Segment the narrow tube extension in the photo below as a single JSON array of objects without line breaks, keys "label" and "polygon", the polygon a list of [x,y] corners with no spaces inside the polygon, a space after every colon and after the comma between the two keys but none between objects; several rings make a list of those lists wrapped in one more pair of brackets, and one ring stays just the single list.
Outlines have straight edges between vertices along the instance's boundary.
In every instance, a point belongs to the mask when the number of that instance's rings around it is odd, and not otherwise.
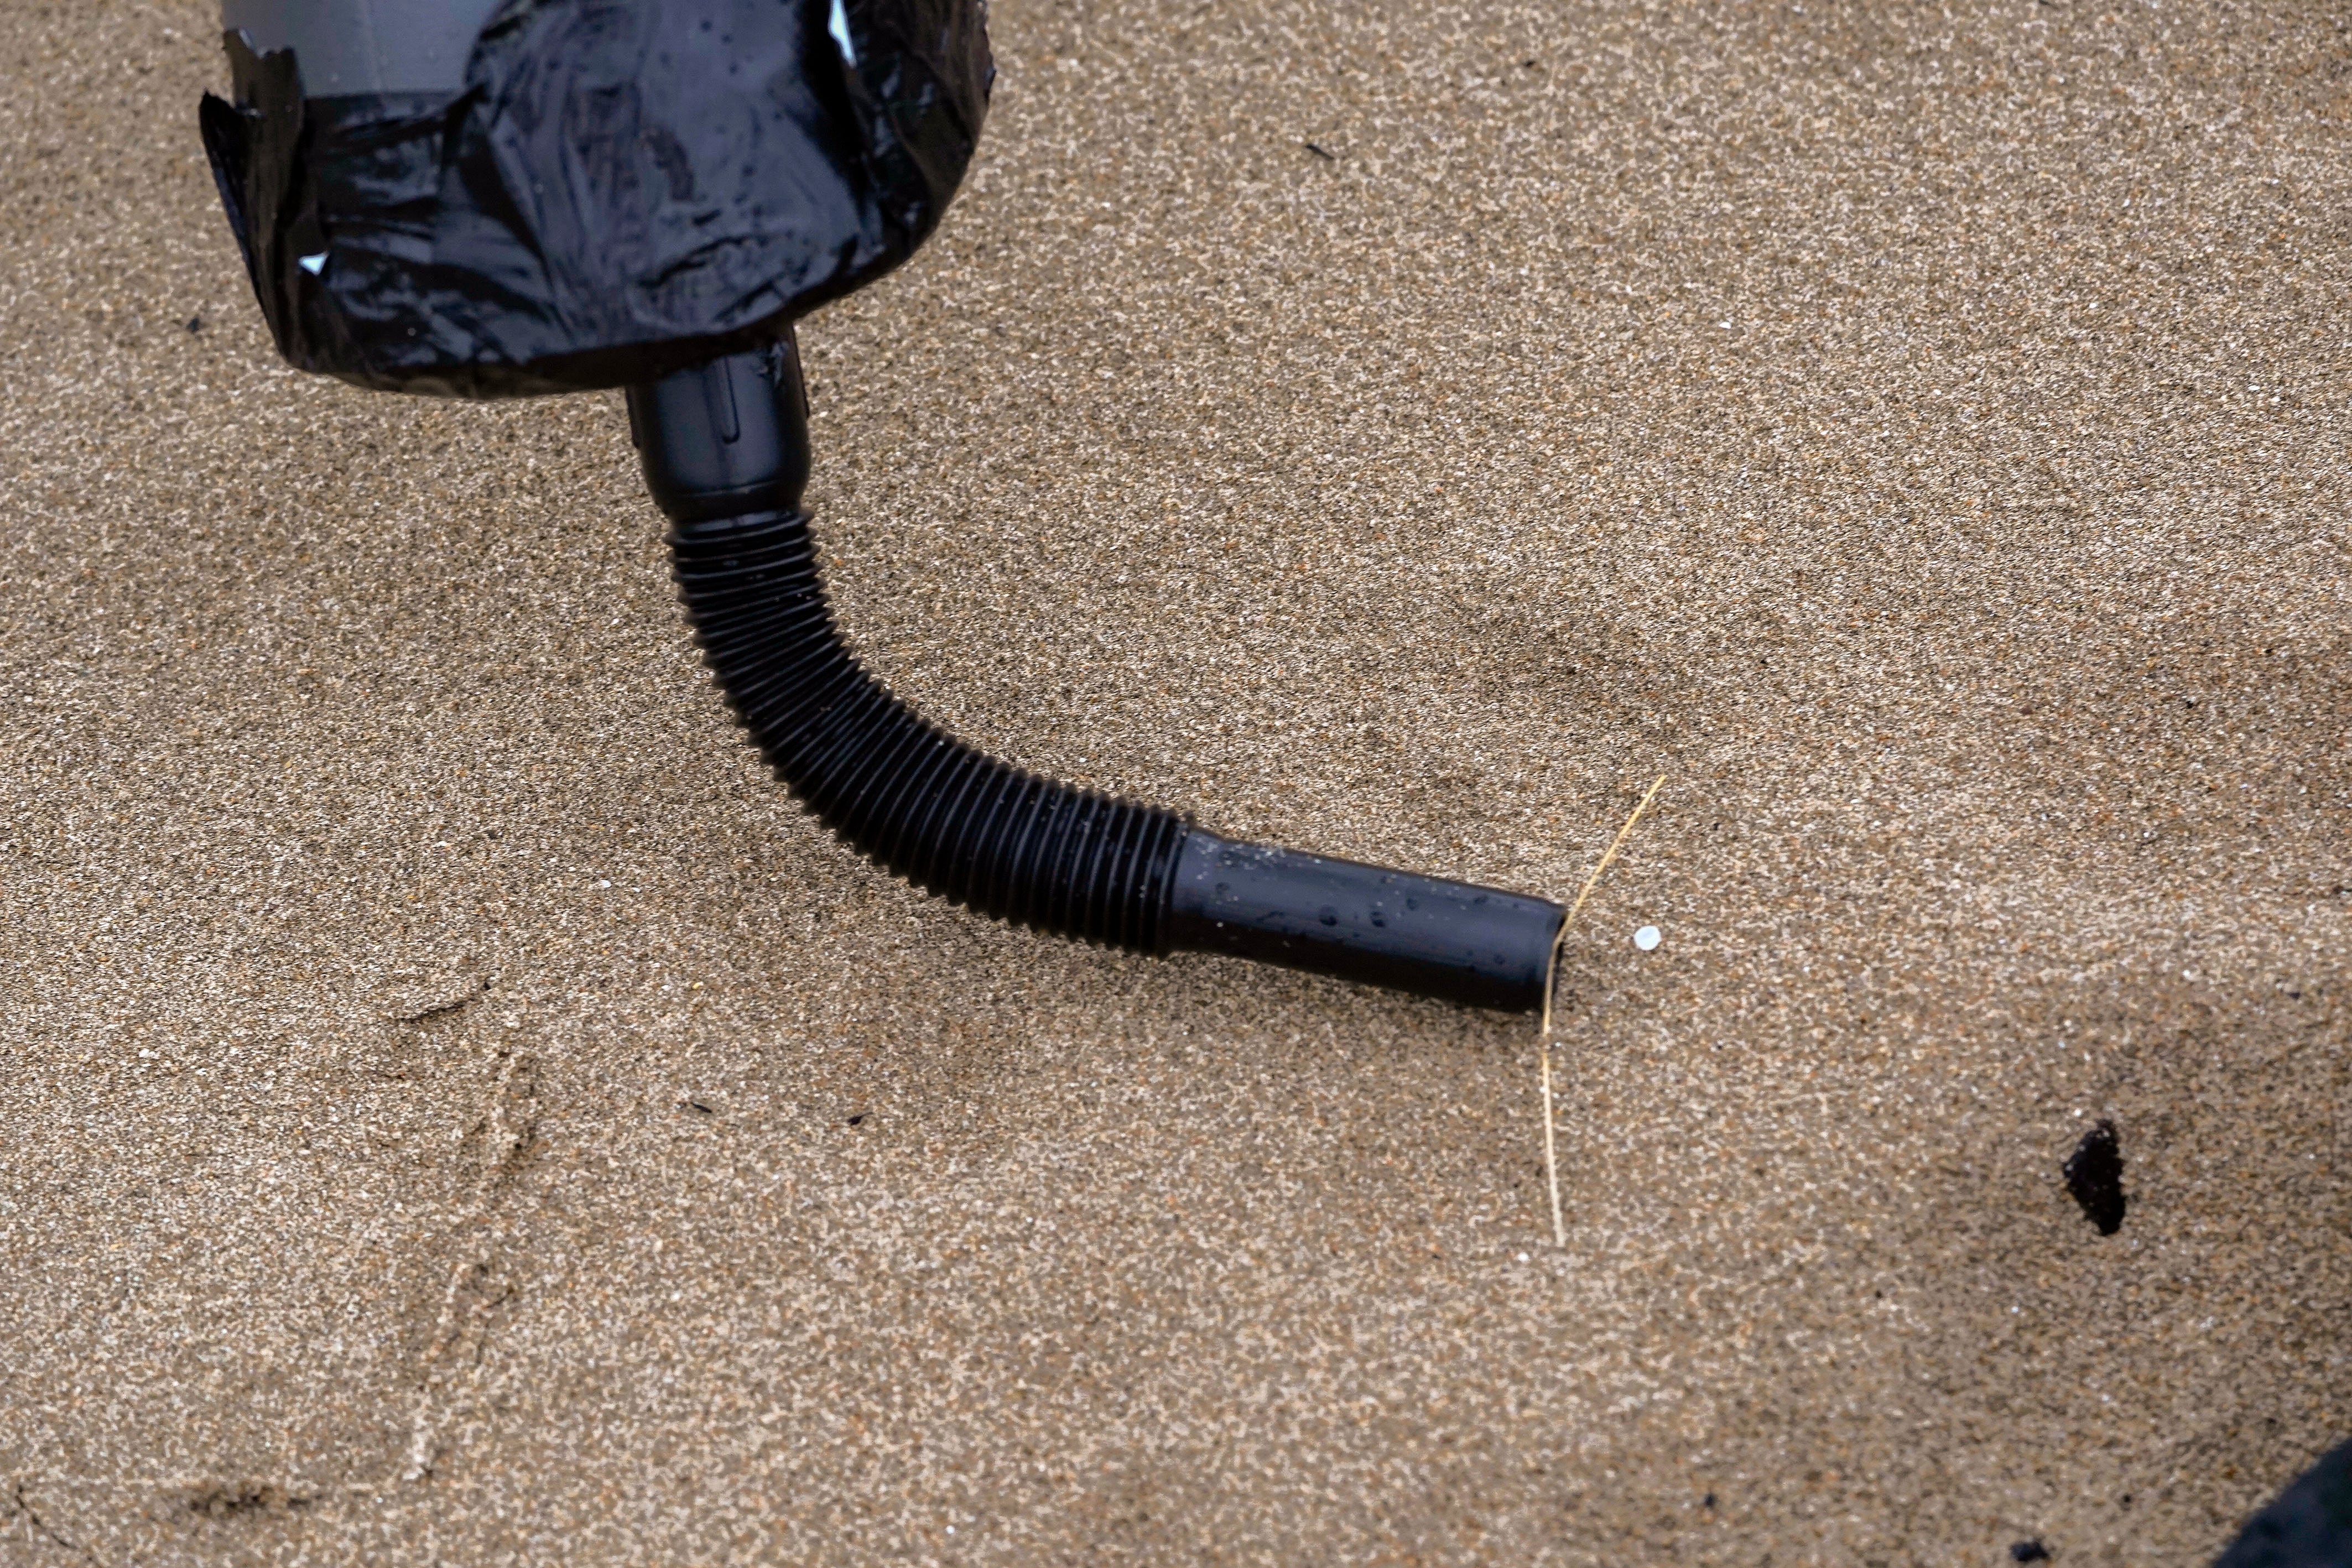
[{"label": "narrow tube extension", "polygon": [[1216,952],[1507,1011],[1539,1009],[1556,936],[1565,912],[1549,901],[1342,860],[1229,840],[1192,826],[1179,852],[1164,937],[1169,948]]},{"label": "narrow tube extension", "polygon": [[789,340],[766,352],[734,356],[629,392],[632,430],[654,497],[674,521],[673,561],[684,604],[722,692],[778,777],[838,836],[885,870],[979,912],[1058,935],[1156,955],[1184,949],[1222,953],[1478,1006],[1523,1012],[1541,1008],[1562,908],[1543,899],[1220,838],[1166,810],[1048,780],[980,753],[916,716],[856,663],[831,620],[800,499],[809,467],[805,404],[796,350]]}]

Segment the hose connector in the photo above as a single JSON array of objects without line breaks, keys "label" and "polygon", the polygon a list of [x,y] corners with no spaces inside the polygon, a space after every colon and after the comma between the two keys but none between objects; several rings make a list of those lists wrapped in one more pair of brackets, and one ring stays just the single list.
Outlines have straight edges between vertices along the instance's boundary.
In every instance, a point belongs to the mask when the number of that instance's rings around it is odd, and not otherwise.
[{"label": "hose connector", "polygon": [[727,357],[626,391],[632,434],[650,492],[664,513],[678,524],[689,524],[763,512],[796,513],[812,465],[804,387],[795,340],[791,335],[762,350]]}]

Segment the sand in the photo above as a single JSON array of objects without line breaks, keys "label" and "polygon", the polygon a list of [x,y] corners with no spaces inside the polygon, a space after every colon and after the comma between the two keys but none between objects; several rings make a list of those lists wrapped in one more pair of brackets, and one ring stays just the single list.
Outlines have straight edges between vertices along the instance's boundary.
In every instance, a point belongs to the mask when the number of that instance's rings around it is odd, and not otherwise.
[{"label": "sand", "polygon": [[[1564,973],[1559,1134],[1568,1246],[1549,1244],[1532,1024],[1208,958],[1109,956],[987,924],[890,882],[826,838],[741,746],[687,643],[614,395],[476,407],[371,394],[290,373],[274,360],[196,147],[194,98],[225,75],[204,5],[17,0],[0,12],[0,1563],[1998,1563],[2035,1540],[2063,1563],[2193,1564],[2352,1425],[2352,32],[2320,5],[1496,6],[1003,0],[992,25],[1003,72],[979,169],[935,243],[901,275],[805,322],[820,466],[812,495],[845,624],[875,667],[924,709],[1019,762],[1178,806],[1216,830],[1566,896],[1655,774],[1670,781],[1582,917]],[[2117,1127],[2128,1215],[2102,1238],[2059,1174],[2100,1119]]]}]

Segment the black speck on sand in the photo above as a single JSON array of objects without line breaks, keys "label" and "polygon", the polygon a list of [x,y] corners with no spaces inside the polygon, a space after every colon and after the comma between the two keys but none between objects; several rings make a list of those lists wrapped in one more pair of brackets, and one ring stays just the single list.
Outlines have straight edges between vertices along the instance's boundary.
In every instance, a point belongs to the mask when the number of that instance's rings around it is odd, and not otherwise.
[{"label": "black speck on sand", "polygon": [[2121,1229],[2128,1203],[2122,1184],[2124,1166],[2117,1132],[2113,1121],[2102,1120],[2084,1134],[2061,1169],[2067,1189],[2085,1216],[2104,1237],[2115,1235]]}]

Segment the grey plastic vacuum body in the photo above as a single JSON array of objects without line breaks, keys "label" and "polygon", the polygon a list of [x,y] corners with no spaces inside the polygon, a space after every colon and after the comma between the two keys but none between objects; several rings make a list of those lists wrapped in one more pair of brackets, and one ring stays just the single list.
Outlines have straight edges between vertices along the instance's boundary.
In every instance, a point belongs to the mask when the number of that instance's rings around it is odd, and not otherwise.
[{"label": "grey plastic vacuum body", "polygon": [[300,63],[307,95],[319,98],[366,94],[457,92],[465,84],[467,65],[477,37],[500,0],[223,0],[223,26],[229,32],[244,31],[259,53],[292,48]]},{"label": "grey plastic vacuum body", "polygon": [[858,664],[832,622],[801,497],[812,459],[793,319],[896,267],[929,234],[969,164],[992,76],[979,0],[584,0],[520,6],[491,0],[225,0],[234,100],[207,97],[201,122],[224,203],[281,354],[299,367],[390,390],[479,398],[625,385],[632,429],[653,496],[671,519],[674,570],[688,618],[726,698],[778,777],[837,835],[886,870],[982,913],[1045,932],[1150,954],[1215,952],[1495,1009],[1540,1008],[1563,910],[1541,899],[1218,837],[1169,810],[1050,781],[977,751],[913,714]]}]

